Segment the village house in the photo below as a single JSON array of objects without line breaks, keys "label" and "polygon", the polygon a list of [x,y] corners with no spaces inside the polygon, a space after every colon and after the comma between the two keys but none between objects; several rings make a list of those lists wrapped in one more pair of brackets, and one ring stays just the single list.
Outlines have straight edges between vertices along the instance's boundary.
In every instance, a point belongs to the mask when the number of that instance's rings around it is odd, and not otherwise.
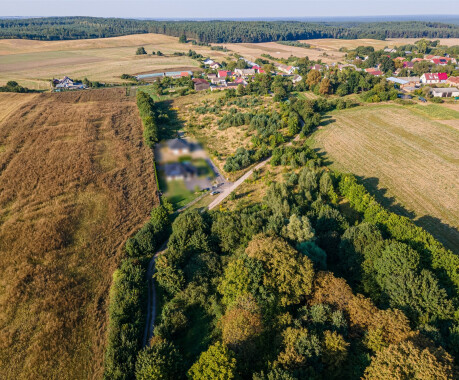
[{"label": "village house", "polygon": [[81,83],[74,82],[73,80],[66,76],[62,79],[54,79],[52,84],[56,87],[55,88],[60,90],[63,89],[71,90],[80,89],[85,89],[88,87],[87,86]]},{"label": "village house", "polygon": [[449,62],[448,63],[448,59],[444,58],[435,58],[437,59],[433,59],[430,61],[436,65],[446,66]]},{"label": "village house", "polygon": [[372,69],[374,70],[366,71],[370,74],[374,76],[381,76],[385,74],[381,71],[376,69]]},{"label": "village house", "polygon": [[221,70],[219,71],[218,72],[218,77],[220,78],[224,78],[232,76],[232,72],[231,71]]},{"label": "village house", "polygon": [[413,69],[414,67],[414,62],[403,62],[403,67],[407,69]]},{"label": "village house", "polygon": [[207,74],[207,78],[210,80],[216,79],[217,78],[217,74],[213,73],[209,73],[211,74]]},{"label": "village house", "polygon": [[277,64],[275,67],[280,71],[282,72],[290,75],[294,73],[298,68],[293,66],[289,66],[282,64]]},{"label": "village house", "polygon": [[234,82],[234,83],[238,84],[236,85],[242,84],[244,87],[249,83],[242,78],[242,77],[237,78]]},{"label": "village house", "polygon": [[256,73],[254,69],[235,69],[235,74],[236,74],[243,77],[254,76]]},{"label": "village house", "polygon": [[178,155],[189,154],[191,150],[191,146],[190,145],[186,140],[178,138],[175,139],[169,140],[168,139],[167,144],[169,149],[170,149],[173,154]]},{"label": "village house", "polygon": [[426,84],[428,84],[445,83],[448,78],[447,74],[445,73],[424,73],[420,78],[421,83]]},{"label": "village house", "polygon": [[211,59],[210,58],[206,59],[203,63],[206,65],[210,65],[214,63],[215,62]]},{"label": "village house", "polygon": [[311,70],[321,71],[323,70],[323,66],[319,64],[316,64],[310,67]]},{"label": "village house", "polygon": [[221,68],[221,64],[217,62],[215,62],[211,64],[210,67],[211,68],[216,70],[220,68]]},{"label": "village house", "polygon": [[459,84],[459,77],[455,76],[457,77],[449,77],[446,82],[446,84],[450,85],[451,86],[458,86]]},{"label": "village house", "polygon": [[222,78],[213,78],[211,81],[212,84],[215,85],[226,85],[226,80]]},{"label": "village house", "polygon": [[431,94],[435,97],[459,97],[459,89],[455,87],[451,87],[447,88],[434,88],[431,90]]},{"label": "village house", "polygon": [[194,87],[195,91],[200,91],[209,89],[210,85],[210,84],[207,80],[200,78],[195,78],[192,80],[194,83]]},{"label": "village house", "polygon": [[164,166],[164,170],[166,177],[166,181],[179,180],[189,180],[194,178],[198,175],[197,170],[191,163],[185,162],[175,162],[173,163],[166,163]]},{"label": "village house", "polygon": [[303,79],[301,75],[295,75],[292,79],[292,83],[294,84],[298,83]]}]

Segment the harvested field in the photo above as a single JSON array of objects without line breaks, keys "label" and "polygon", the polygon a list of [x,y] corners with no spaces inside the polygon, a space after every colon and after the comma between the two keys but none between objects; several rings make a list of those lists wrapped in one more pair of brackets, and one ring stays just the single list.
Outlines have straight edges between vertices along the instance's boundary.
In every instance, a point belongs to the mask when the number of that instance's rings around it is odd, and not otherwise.
[{"label": "harvested field", "polygon": [[378,105],[333,112],[326,126],[321,127],[312,137],[313,145],[325,154],[336,169],[361,176],[368,189],[386,206],[395,211],[411,218],[419,225],[423,227],[454,252],[459,254],[459,168],[459,131],[448,124],[453,120],[444,121],[428,119],[410,108],[392,105]]},{"label": "harvested field", "polygon": [[[302,40],[301,42],[310,44],[312,48],[322,49],[328,51],[337,51],[341,48],[354,49],[359,46],[373,46],[375,50],[382,49],[386,47],[391,47],[409,44],[413,44],[422,38],[404,38],[388,39],[384,41],[372,39],[335,39],[331,38],[329,39],[320,39]],[[449,39],[440,39],[440,44],[448,46],[459,45],[459,38],[451,38]]]},{"label": "harvested field", "polygon": [[[130,74],[143,72],[166,71],[174,71],[184,67],[193,68],[199,68],[198,62],[186,56],[173,56],[173,52],[187,52],[190,48],[202,54],[219,60],[225,53],[211,50],[207,47],[178,43],[178,38],[157,34],[141,34],[110,38],[81,40],[61,41],[0,40],[0,84],[12,80],[16,80],[22,85],[37,89],[49,89],[49,80],[67,75],[73,78],[96,80],[117,83],[124,82],[119,78],[123,73]],[[136,48],[144,46],[149,55],[135,56]],[[162,52],[166,56],[151,56],[153,50]]]},{"label": "harvested field", "polygon": [[[308,57],[312,60],[316,60],[320,59],[325,63],[330,63],[339,61],[343,59],[345,54],[337,51],[333,52],[328,51],[326,52],[320,49],[314,48],[308,49],[306,48],[290,46],[279,44],[275,42],[270,42],[266,43],[243,43],[225,44],[224,46],[248,59],[254,60],[257,58],[262,58],[261,54],[269,54],[276,58],[287,58],[292,55],[298,57]],[[305,41],[304,42],[309,43],[309,41]]]},{"label": "harvested field", "polygon": [[78,379],[101,378],[106,332],[108,294],[113,272],[118,266],[126,238],[139,229],[148,218],[152,208],[158,201],[153,164],[153,153],[143,144],[142,128],[134,98],[126,97],[123,90],[112,89],[35,95],[0,94],[0,104],[12,104],[11,112],[0,120],[0,173],[0,379]]}]

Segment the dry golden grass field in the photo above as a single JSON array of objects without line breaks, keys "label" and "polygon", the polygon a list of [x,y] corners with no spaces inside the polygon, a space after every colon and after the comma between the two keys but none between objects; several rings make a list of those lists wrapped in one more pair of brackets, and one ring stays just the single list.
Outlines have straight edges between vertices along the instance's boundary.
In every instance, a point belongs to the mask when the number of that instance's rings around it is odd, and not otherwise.
[{"label": "dry golden grass field", "polygon": [[125,240],[142,226],[158,199],[151,151],[143,144],[141,124],[134,98],[125,96],[125,92],[118,89],[111,89],[55,94],[0,94],[0,366],[0,379],[80,379],[101,378],[107,321],[107,300],[113,272],[119,264]]},{"label": "dry golden grass field", "polygon": [[361,176],[370,189],[383,204],[414,219],[416,223],[423,227],[451,249],[457,253],[459,245],[459,112],[443,106],[430,104],[413,106],[373,105],[347,110],[333,112],[330,119],[312,137],[313,146],[324,152],[335,168]]},{"label": "dry golden grass field", "polygon": [[[171,56],[175,52],[187,52],[190,48],[206,56],[210,56],[215,59],[220,59],[225,53],[210,50],[210,48],[178,43],[178,38],[157,34],[139,34],[112,38],[64,41],[36,41],[12,39],[8,40],[0,40],[0,85],[9,80],[16,80],[22,85],[36,89],[49,89],[49,80],[53,78],[60,78],[65,75],[75,78],[82,79],[86,77],[91,80],[119,83],[123,81],[119,78],[123,73],[132,74],[146,72],[174,70],[181,67],[199,67],[197,61],[185,56]],[[143,45],[147,51],[149,55],[135,56],[136,49]],[[162,52],[166,55],[161,57],[150,55],[153,50]]]},{"label": "dry golden grass field", "polygon": [[[353,49],[359,46],[373,46],[376,50],[385,48],[386,47],[391,47],[409,44],[413,44],[421,38],[399,38],[397,39],[388,39],[384,41],[372,39],[352,39],[348,40],[344,39],[319,39],[303,40],[302,42],[310,44],[311,48],[320,49],[326,51],[337,51],[341,48]],[[451,46],[455,45],[459,45],[459,38],[452,38],[446,39],[439,39],[441,45]]]},{"label": "dry golden grass field", "polygon": [[[345,53],[334,51],[324,51],[320,49],[314,48],[309,49],[300,47],[288,46],[273,42],[269,42],[265,43],[246,43],[224,44],[224,46],[248,59],[253,60],[260,58],[262,54],[269,54],[276,58],[287,58],[292,55],[298,57],[308,57],[312,60],[317,60],[321,59],[324,63],[328,63],[337,62],[343,60]],[[310,42],[306,41],[304,42],[308,43]]]}]

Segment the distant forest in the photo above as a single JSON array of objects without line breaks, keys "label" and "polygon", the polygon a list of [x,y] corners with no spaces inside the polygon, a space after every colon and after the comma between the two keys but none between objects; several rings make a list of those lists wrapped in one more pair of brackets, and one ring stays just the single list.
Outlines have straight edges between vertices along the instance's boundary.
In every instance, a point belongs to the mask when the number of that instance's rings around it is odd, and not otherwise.
[{"label": "distant forest", "polygon": [[13,19],[0,19],[0,38],[14,38],[44,40],[65,40],[113,37],[131,34],[152,33],[158,33],[178,37],[184,34],[189,38],[202,42],[224,43],[284,41],[303,39],[330,38],[354,39],[359,38],[371,38],[383,40],[387,38],[446,38],[459,37],[459,25],[446,24],[437,22],[413,21],[385,22],[326,22],[320,23],[288,21],[157,21],[110,18],[76,17],[51,17],[47,18]]}]

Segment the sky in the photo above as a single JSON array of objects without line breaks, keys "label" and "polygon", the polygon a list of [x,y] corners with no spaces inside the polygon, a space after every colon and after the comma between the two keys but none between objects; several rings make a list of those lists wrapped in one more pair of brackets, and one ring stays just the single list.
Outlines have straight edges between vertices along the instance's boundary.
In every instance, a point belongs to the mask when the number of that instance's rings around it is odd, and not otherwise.
[{"label": "sky", "polygon": [[296,18],[377,16],[394,15],[459,15],[459,0],[320,0],[171,0],[24,0],[0,0],[0,17],[11,16],[88,16],[161,19],[167,18],[178,19],[209,18],[213,19],[236,18]]}]

